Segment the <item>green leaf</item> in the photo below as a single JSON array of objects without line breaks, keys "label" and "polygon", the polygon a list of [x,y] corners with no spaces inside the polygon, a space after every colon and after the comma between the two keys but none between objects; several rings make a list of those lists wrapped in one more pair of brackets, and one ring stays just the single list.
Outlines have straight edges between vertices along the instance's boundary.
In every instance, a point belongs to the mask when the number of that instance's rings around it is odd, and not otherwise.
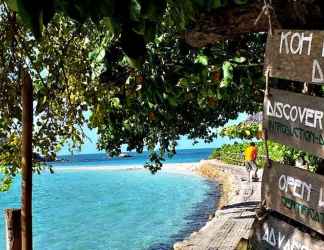
[{"label": "green leaf", "polygon": [[198,55],[196,59],[195,58],[195,63],[199,63],[205,66],[209,65],[208,64],[208,57],[204,55]]},{"label": "green leaf", "polygon": [[105,56],[105,48],[98,48],[93,51],[89,53],[89,59],[94,62],[97,63],[101,63]]},{"label": "green leaf", "polygon": [[19,0],[5,0],[5,1],[10,9],[13,11],[18,12],[18,5],[17,1]]},{"label": "green leaf", "polygon": [[244,57],[236,57],[231,60],[237,63],[242,63],[246,62],[246,58]]},{"label": "green leaf", "polygon": [[117,109],[121,108],[120,101],[121,100],[117,97],[115,97],[111,99],[111,103],[112,107],[113,107]]},{"label": "green leaf", "polygon": [[130,19],[133,21],[139,21],[141,18],[141,6],[137,0],[131,0],[130,9]]},{"label": "green leaf", "polygon": [[230,84],[232,83],[233,79],[233,66],[229,61],[225,61],[227,62],[224,62],[222,69],[223,69],[223,81],[222,79],[221,84],[220,86],[222,87],[226,87]]},{"label": "green leaf", "polygon": [[104,60],[105,54],[105,50],[106,49],[102,48],[98,51],[99,53],[97,55],[96,59],[94,60],[98,63],[102,62],[103,58]]}]

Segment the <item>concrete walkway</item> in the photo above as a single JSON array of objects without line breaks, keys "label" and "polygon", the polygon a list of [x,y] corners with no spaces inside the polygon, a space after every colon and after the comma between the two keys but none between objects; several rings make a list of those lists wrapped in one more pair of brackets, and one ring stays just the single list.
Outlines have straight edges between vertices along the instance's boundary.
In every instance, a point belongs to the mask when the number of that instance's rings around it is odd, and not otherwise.
[{"label": "concrete walkway", "polygon": [[[198,232],[194,233],[187,239],[174,245],[174,250],[235,250],[241,239],[248,239],[251,232],[252,225],[255,218],[255,211],[256,205],[261,201],[261,182],[256,182],[248,183],[247,172],[244,167],[229,165],[223,163],[216,160],[208,160],[208,164],[209,164],[218,169],[231,175],[233,182],[232,184],[233,188],[232,192],[233,194],[228,204],[222,208],[216,211],[214,218],[209,222]],[[263,175],[261,170],[259,176]]]}]

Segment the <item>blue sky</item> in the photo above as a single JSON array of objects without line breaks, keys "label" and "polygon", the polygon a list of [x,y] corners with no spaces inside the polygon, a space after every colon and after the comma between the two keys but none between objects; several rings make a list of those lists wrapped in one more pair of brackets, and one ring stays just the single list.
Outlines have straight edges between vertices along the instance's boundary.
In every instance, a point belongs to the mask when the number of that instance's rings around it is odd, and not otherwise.
[{"label": "blue sky", "polygon": [[[208,144],[203,141],[204,140],[199,140],[198,144],[193,145],[193,141],[188,139],[186,136],[182,136],[178,143],[177,149],[183,149],[204,148],[213,148],[221,146],[223,144],[233,142],[233,139],[232,141],[227,138],[218,137],[218,138],[213,141],[213,142]],[[89,154],[98,153],[101,152],[97,150],[96,145],[97,140],[98,136],[96,132],[96,130],[91,130],[85,126],[84,130],[87,135],[89,138],[82,146],[82,148],[80,152],[74,152],[77,154]],[[228,125],[239,123],[247,118],[247,114],[240,114],[238,118],[234,120],[230,120],[227,124]],[[65,155],[70,154],[69,150],[68,149],[68,145],[65,145],[59,153],[59,155]],[[125,149],[123,150],[126,150],[126,146]]]}]

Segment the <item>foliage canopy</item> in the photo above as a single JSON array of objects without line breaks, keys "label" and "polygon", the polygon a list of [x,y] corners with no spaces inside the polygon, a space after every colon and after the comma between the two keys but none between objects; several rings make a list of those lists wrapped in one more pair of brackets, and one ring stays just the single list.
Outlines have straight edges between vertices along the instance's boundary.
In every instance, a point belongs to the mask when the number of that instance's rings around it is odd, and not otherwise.
[{"label": "foliage canopy", "polygon": [[194,18],[195,14],[201,11],[208,11],[230,5],[246,5],[250,0],[214,0],[210,1],[198,0],[185,0],[181,1],[173,0],[83,0],[76,1],[56,0],[43,1],[31,0],[5,0],[13,11],[17,12],[23,24],[31,29],[36,38],[41,38],[44,25],[47,26],[56,13],[62,13],[76,21],[82,23],[90,19],[98,25],[101,21],[105,22],[111,31],[116,35],[120,35],[121,47],[131,60],[142,61],[145,54],[145,44],[152,41],[158,32],[161,23],[168,23],[168,25],[175,25],[180,29],[184,29],[188,22]]},{"label": "foliage canopy", "polygon": [[[20,81],[21,71],[25,68],[32,77],[34,86],[34,112],[33,151],[47,159],[54,159],[56,153],[67,139],[71,139],[75,146],[79,146],[85,136],[82,130],[82,126],[85,121],[84,113],[87,109],[84,95],[94,74],[90,66],[92,62],[88,55],[97,47],[99,31],[90,22],[85,26],[79,26],[74,22],[57,14],[44,33],[42,41],[36,41],[27,29],[17,23],[15,13],[9,12],[4,3],[0,7],[0,89],[1,93],[0,98],[0,169],[3,174],[2,179],[4,190],[8,187],[13,177],[20,168],[21,125],[21,114]],[[41,164],[37,163],[37,157],[35,157],[34,170],[38,172],[42,169]]]},{"label": "foliage canopy", "polygon": [[[259,110],[263,95],[262,62],[264,50],[265,34],[248,34],[233,40],[226,40],[208,48],[194,49],[187,45],[179,32],[193,16],[194,12],[202,8],[215,8],[227,4],[241,4],[245,1],[224,2],[215,0],[213,6],[206,6],[199,1],[100,1],[98,5],[88,1],[51,1],[41,4],[35,1],[11,0],[0,5],[0,15],[1,43],[0,47],[1,67],[0,104],[0,165],[5,189],[19,169],[20,157],[21,110],[20,101],[20,71],[24,68],[28,70],[34,82],[35,121],[33,134],[34,138],[34,152],[52,160],[64,142],[71,141],[76,148],[83,142],[86,136],[82,130],[84,123],[98,130],[99,138],[98,147],[114,155],[119,154],[122,145],[127,144],[129,150],[136,149],[139,153],[146,147],[151,153],[150,161],[147,165],[154,172],[160,169],[165,154],[175,154],[176,140],[182,135],[187,135],[191,138],[202,138],[209,142],[216,136],[213,128],[224,125],[229,119],[233,119],[241,112],[254,112]],[[41,166],[36,164],[35,171],[41,171]],[[17,12],[9,11],[8,6]],[[152,23],[154,29],[149,32]]]}]

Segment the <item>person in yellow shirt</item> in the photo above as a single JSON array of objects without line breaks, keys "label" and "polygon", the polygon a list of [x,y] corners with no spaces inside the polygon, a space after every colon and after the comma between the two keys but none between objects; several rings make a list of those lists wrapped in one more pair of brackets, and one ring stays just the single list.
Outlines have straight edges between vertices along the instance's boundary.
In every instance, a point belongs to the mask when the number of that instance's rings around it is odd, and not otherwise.
[{"label": "person in yellow shirt", "polygon": [[257,173],[258,169],[256,164],[257,154],[258,153],[257,148],[254,142],[251,142],[249,146],[245,149],[244,155],[245,159],[245,165],[249,174],[249,180],[250,178],[250,174],[252,170],[254,170],[254,174],[252,178],[253,181],[257,181],[258,179]]}]

